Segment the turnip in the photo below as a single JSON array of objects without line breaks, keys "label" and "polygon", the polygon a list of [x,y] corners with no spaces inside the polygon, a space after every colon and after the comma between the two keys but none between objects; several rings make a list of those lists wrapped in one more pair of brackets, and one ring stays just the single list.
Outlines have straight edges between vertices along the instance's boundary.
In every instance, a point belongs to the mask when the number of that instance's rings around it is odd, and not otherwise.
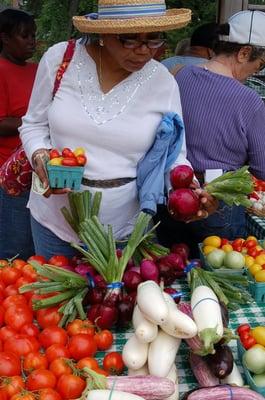
[{"label": "turnip", "polygon": [[193,180],[194,175],[193,171],[191,167],[187,165],[179,165],[172,169],[170,173],[170,180],[173,188],[175,189],[184,188],[188,188],[192,182]]},{"label": "turnip", "polygon": [[200,201],[198,197],[193,190],[189,189],[177,189],[169,194],[168,207],[170,215],[176,219],[185,221],[196,215],[200,208]]},{"label": "turnip", "polygon": [[140,268],[140,272],[141,276],[144,281],[151,280],[155,281],[157,284],[159,281],[159,270],[156,264],[153,260],[152,260],[145,259],[141,261]]}]

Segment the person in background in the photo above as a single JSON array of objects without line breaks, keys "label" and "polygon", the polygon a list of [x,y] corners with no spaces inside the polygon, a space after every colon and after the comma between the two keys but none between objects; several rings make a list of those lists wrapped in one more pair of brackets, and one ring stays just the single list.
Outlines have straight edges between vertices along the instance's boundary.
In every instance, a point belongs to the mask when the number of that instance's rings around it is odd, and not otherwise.
[{"label": "person in background", "polygon": [[185,55],[187,54],[190,47],[191,38],[185,38],[181,40],[177,43],[177,45],[175,49],[175,54],[176,56]]},{"label": "person in background", "polygon": [[[34,18],[30,15],[22,11],[15,9],[6,9],[0,13],[0,166],[5,162],[14,151],[21,144],[18,129],[22,122],[21,118],[26,113],[31,92],[37,68],[36,64],[26,61],[34,55],[35,47],[35,35],[36,29]],[[26,206],[30,192],[26,192],[17,197],[14,197],[7,194],[0,187],[0,258],[11,258],[18,254],[20,258],[26,259],[34,253],[34,249],[31,232],[29,211]]]},{"label": "person in background", "polygon": [[214,43],[217,39],[217,35],[216,30],[218,25],[215,23],[207,23],[196,28],[193,33],[190,40],[190,45],[182,55],[176,55],[172,57],[166,59],[162,61],[163,65],[164,65],[170,70],[174,68],[178,64],[190,65],[195,64],[199,64],[208,60],[213,56],[213,47]]},{"label": "person in background", "polygon": [[[73,17],[74,24],[81,33],[99,34],[87,43],[77,41],[73,57],[61,81],[61,85],[52,101],[52,93],[55,75],[68,43],[56,44],[47,51],[40,62],[28,110],[20,130],[21,139],[27,155],[44,186],[48,191],[42,196],[31,191],[29,203],[32,219],[32,226],[34,242],[37,253],[47,258],[56,253],[71,257],[76,253],[69,242],[78,242],[79,239],[64,219],[60,210],[64,206],[68,207],[67,189],[50,189],[43,158],[49,156],[49,150],[53,147],[60,150],[65,147],[75,148],[77,143],[84,148],[88,157],[88,162],[85,167],[81,190],[88,190],[93,194],[98,191],[102,192],[102,197],[99,218],[104,225],[111,225],[116,240],[125,239],[132,231],[141,208],[138,197],[137,174],[139,161],[143,159],[155,140],[157,130],[164,115],[170,113],[182,115],[180,99],[178,88],[173,76],[158,62],[153,59],[157,51],[165,43],[161,32],[165,29],[175,29],[185,25],[190,18],[190,10],[170,10],[170,19],[165,4],[162,0],[144,1],[140,5],[131,0],[115,1],[98,0],[98,12],[82,17]],[[175,164],[188,163],[186,159],[185,139],[179,145],[178,156],[174,155]]]},{"label": "person in background", "polygon": [[[265,110],[263,102],[257,93],[243,84],[248,77],[265,67],[265,13],[258,11],[242,11],[232,16],[226,25],[220,26],[219,40],[214,47],[215,57],[199,66],[186,66],[179,71],[175,77],[179,86],[182,104],[187,146],[187,156],[201,184],[207,183],[213,178],[221,175],[226,171],[236,170],[245,165],[249,165],[250,172],[259,179],[265,180],[265,159],[264,155],[265,141]],[[159,241],[165,245],[169,245],[177,241],[187,241],[191,246],[195,256],[197,251],[197,243],[210,235],[217,235],[231,240],[237,237],[242,237],[246,236],[245,219],[245,210],[239,206],[230,207],[221,202],[218,211],[214,214],[203,220],[186,224],[172,220],[165,208],[161,208],[156,219],[162,220],[157,230]]]}]

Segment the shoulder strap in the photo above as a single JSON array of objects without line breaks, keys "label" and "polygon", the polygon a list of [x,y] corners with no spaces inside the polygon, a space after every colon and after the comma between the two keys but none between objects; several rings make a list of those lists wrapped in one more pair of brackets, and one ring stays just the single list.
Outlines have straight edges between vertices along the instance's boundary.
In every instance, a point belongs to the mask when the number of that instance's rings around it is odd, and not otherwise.
[{"label": "shoulder strap", "polygon": [[174,75],[175,76],[180,70],[186,66],[185,64],[176,64],[170,71],[170,73]]},{"label": "shoulder strap", "polygon": [[60,86],[62,78],[70,63],[72,59],[74,52],[76,44],[76,42],[74,39],[70,39],[68,42],[66,49],[64,53],[63,59],[57,71],[54,83],[53,94],[53,99]]}]

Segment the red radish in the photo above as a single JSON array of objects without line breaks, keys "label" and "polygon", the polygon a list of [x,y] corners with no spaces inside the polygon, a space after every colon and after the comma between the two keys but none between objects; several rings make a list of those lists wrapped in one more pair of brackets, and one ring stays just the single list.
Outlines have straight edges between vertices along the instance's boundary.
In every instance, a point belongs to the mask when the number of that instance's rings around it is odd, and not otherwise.
[{"label": "red radish", "polygon": [[90,274],[93,278],[96,274],[96,273],[93,267],[88,264],[84,263],[79,263],[75,268],[75,272],[81,275],[82,276],[87,276],[87,274]]},{"label": "red radish", "polygon": [[179,220],[183,220],[183,221],[187,220],[193,216],[195,216],[199,210],[200,206],[200,202],[198,197],[193,190],[189,189],[178,189],[169,194],[168,207],[171,216]]},{"label": "red radish", "polygon": [[131,269],[130,270],[125,272],[123,277],[123,281],[127,290],[130,291],[135,291],[137,288],[138,284],[142,282],[143,280],[141,276],[138,272],[136,272]]},{"label": "red radish", "polygon": [[126,268],[126,271],[133,271],[138,273],[139,275],[140,273],[140,266],[132,266],[128,268]]},{"label": "red radish", "polygon": [[159,271],[160,276],[163,280],[165,285],[169,285],[173,283],[176,279],[183,276],[184,274],[185,265],[181,256],[181,255],[174,253],[170,253],[169,255],[161,257],[157,260],[157,263]]},{"label": "red radish", "polygon": [[170,173],[170,179],[173,189],[185,188],[189,187],[193,180],[194,175],[193,171],[191,167],[187,165],[179,165],[172,169]]},{"label": "red radish", "polygon": [[184,263],[188,263],[187,262],[189,255],[190,251],[188,245],[184,243],[175,243],[177,244],[173,244],[171,248],[171,252],[174,253],[180,254],[182,256]]},{"label": "red radish", "polygon": [[117,323],[118,327],[123,328],[128,326],[132,320],[132,316],[134,307],[134,302],[127,300],[128,301],[122,300],[124,301],[119,302],[117,307],[118,309],[118,319]]},{"label": "red radish", "polygon": [[159,281],[159,270],[156,264],[153,260],[144,259],[143,261],[142,259],[140,266],[140,270],[141,276],[144,281],[151,280],[155,281],[157,284]]}]

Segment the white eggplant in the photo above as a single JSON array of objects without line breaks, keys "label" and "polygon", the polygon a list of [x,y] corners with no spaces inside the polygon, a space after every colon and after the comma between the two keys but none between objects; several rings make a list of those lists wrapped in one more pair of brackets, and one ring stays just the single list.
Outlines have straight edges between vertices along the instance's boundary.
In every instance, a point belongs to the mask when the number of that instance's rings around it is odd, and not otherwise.
[{"label": "white eggplant", "polygon": [[195,288],[192,294],[191,299],[191,305],[193,317],[198,329],[198,334],[201,340],[203,341],[204,347],[210,353],[214,353],[213,344],[218,342],[223,335],[224,330],[222,320],[221,310],[219,302],[217,297],[211,288],[202,285]]},{"label": "white eggplant", "polygon": [[140,342],[137,337],[133,334],[128,340],[125,345],[122,352],[122,357],[124,362],[127,367],[132,369],[137,370],[141,368],[146,364],[148,356],[148,349],[149,345],[146,343]]},{"label": "white eggplant", "polygon": [[238,366],[237,366],[234,361],[232,372],[224,379],[220,381],[224,384],[236,385],[241,387],[245,385],[244,384],[243,378],[239,370]]},{"label": "white eggplant", "polygon": [[103,390],[97,389],[99,390],[93,390],[89,391],[87,397],[86,395],[86,400],[137,400],[145,400],[144,398],[137,395],[131,394],[127,392],[115,391],[114,389],[113,391],[109,390]]},{"label": "white eggplant", "polygon": [[175,362],[176,355],[180,345],[181,339],[176,338],[166,333],[162,330],[159,330],[156,339],[150,344],[148,354],[148,365],[149,373],[156,376],[161,377],[165,377],[168,375],[173,363]]},{"label": "white eggplant", "polygon": [[170,396],[165,399],[166,400],[179,400],[179,393],[178,378],[178,374],[177,369],[175,363],[172,366],[168,375],[167,378],[171,380],[175,383],[175,392]]},{"label": "white eggplant", "polygon": [[128,376],[144,376],[149,375],[148,365],[146,363],[144,366],[139,369],[135,370],[131,369],[132,368],[128,368]]},{"label": "white eggplant", "polygon": [[153,341],[157,335],[158,330],[158,326],[147,320],[142,313],[139,308],[137,304],[134,309],[132,320],[133,325],[135,333],[140,342],[149,343]]},{"label": "white eggplant", "polygon": [[176,304],[172,298],[169,294],[164,292],[163,295],[168,306],[169,310],[168,316],[165,322],[160,325],[161,329],[168,334],[178,338],[188,339],[193,337],[197,335],[197,327],[194,321],[187,315],[182,312],[178,309]]},{"label": "white eggplant", "polygon": [[137,290],[137,303],[140,310],[147,319],[153,323],[159,325],[165,322],[169,312],[168,307],[163,296],[163,293],[159,285],[153,281],[149,280],[139,284]]}]

